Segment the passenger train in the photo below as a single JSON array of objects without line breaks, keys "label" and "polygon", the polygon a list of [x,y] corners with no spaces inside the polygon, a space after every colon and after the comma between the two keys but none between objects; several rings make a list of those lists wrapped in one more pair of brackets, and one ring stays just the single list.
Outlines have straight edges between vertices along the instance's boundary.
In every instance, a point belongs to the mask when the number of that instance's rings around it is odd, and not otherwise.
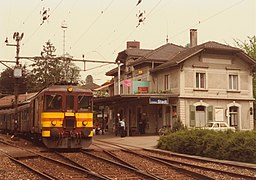
[{"label": "passenger train", "polygon": [[[74,85],[69,85],[55,85],[48,87],[28,98],[24,98],[24,100],[20,100],[21,94],[19,97],[19,102],[16,111],[12,100],[12,103],[5,103],[1,102],[0,107],[0,131],[9,131],[36,137],[42,140],[45,146],[49,148],[66,149],[77,149],[87,147],[92,143],[93,129],[93,93],[90,91]],[[17,111],[17,121],[13,120]]]}]

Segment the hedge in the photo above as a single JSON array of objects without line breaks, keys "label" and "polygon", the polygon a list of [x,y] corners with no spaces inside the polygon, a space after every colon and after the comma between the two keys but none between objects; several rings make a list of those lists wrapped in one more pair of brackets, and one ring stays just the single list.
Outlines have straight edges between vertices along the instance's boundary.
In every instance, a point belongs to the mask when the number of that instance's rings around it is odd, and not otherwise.
[{"label": "hedge", "polygon": [[208,157],[217,159],[238,161],[252,163],[256,163],[256,131],[243,131],[231,132],[233,131],[218,132],[210,130],[195,129],[193,130],[183,130],[175,132],[171,132],[165,136],[161,136],[158,142],[158,148],[184,154],[194,155]]}]

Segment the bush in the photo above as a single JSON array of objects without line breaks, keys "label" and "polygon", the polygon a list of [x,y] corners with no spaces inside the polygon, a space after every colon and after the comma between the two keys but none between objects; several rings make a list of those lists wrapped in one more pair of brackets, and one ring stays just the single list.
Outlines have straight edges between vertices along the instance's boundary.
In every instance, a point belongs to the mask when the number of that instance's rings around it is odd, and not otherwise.
[{"label": "bush", "polygon": [[185,130],[177,131],[173,133],[169,133],[169,134],[165,136],[161,136],[158,142],[158,148],[167,150],[179,153],[209,157],[218,159],[222,159],[253,163],[256,163],[256,141],[255,139],[256,135],[256,131],[251,131],[231,132],[233,131],[219,132],[212,131],[208,130],[196,129],[194,130]]}]

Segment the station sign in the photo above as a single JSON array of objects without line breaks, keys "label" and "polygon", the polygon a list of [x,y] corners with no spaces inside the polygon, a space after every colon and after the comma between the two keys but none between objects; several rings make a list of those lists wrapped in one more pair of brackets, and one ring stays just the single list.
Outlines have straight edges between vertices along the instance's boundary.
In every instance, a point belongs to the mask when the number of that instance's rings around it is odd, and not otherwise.
[{"label": "station sign", "polygon": [[161,105],[169,104],[169,99],[167,98],[149,98],[149,104],[163,104]]}]

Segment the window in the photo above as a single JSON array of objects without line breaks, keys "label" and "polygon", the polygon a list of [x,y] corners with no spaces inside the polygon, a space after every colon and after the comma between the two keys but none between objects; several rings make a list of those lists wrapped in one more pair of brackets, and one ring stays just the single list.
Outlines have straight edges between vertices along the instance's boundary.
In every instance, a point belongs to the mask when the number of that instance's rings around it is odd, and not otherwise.
[{"label": "window", "polygon": [[169,90],[169,75],[164,75],[164,90]]},{"label": "window", "polygon": [[196,88],[203,89],[207,88],[205,87],[206,83],[206,74],[204,73],[196,73]]},{"label": "window", "polygon": [[52,94],[50,95],[46,95],[45,98],[46,102],[45,100],[45,110],[62,110],[62,96],[60,95]]},{"label": "window", "polygon": [[238,90],[238,75],[229,75],[229,90]]},{"label": "window", "polygon": [[69,110],[73,110],[74,108],[74,96],[72,95],[67,95],[66,98],[66,109]]},{"label": "window", "polygon": [[92,97],[86,96],[81,96],[83,95],[79,96],[78,97],[78,110],[82,111],[85,110],[91,110],[92,102]]}]

